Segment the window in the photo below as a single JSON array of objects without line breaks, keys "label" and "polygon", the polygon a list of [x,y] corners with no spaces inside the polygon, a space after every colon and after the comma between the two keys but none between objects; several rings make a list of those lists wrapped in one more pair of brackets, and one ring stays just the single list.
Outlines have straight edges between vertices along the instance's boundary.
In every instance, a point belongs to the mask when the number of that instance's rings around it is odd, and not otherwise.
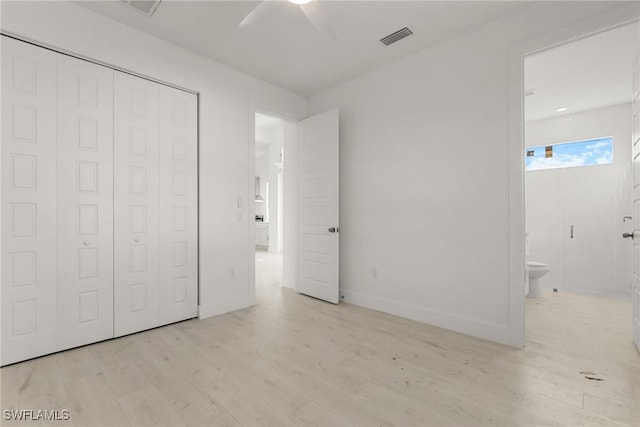
[{"label": "window", "polygon": [[536,170],[582,166],[609,164],[613,163],[613,137],[600,138],[580,141],[562,143],[544,146],[528,147],[525,148],[525,170]]}]

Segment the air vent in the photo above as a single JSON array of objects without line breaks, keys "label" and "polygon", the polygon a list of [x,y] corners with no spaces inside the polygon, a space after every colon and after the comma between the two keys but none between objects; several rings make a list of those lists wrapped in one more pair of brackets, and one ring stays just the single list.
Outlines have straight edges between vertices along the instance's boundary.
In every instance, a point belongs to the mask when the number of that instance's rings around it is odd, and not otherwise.
[{"label": "air vent", "polygon": [[120,0],[120,1],[137,10],[144,13],[149,16],[153,15],[153,14],[162,0]]},{"label": "air vent", "polygon": [[388,46],[396,42],[413,34],[413,32],[407,27],[405,27],[379,40],[385,45]]}]

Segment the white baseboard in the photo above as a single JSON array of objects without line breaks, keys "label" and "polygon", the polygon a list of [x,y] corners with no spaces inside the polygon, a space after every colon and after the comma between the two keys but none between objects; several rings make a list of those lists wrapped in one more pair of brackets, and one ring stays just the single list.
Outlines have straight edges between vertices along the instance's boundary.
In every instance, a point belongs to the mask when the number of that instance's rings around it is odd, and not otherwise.
[{"label": "white baseboard", "polygon": [[255,298],[246,295],[245,297],[218,301],[212,304],[201,304],[198,311],[200,320],[210,317],[219,315],[253,306],[255,305]]},{"label": "white baseboard", "polygon": [[417,306],[377,297],[361,293],[344,290],[340,290],[343,297],[341,301],[405,318],[450,330],[504,344],[509,346],[509,331],[507,325],[500,325],[452,315]]}]

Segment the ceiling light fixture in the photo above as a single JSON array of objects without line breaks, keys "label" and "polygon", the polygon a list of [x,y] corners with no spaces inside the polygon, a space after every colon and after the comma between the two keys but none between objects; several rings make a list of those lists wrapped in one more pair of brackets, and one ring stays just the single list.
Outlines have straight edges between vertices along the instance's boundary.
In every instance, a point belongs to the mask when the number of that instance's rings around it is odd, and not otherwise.
[{"label": "ceiling light fixture", "polygon": [[[321,33],[331,40],[335,40],[336,36],[324,13],[320,2],[311,0],[288,0],[288,2],[298,8],[312,25]],[[268,14],[269,11],[283,1],[269,0],[262,0],[245,16],[239,24],[239,28],[246,28],[251,26]]]},{"label": "ceiling light fixture", "polygon": [[568,110],[570,108],[566,107],[561,107],[556,110],[558,112],[564,112]]}]

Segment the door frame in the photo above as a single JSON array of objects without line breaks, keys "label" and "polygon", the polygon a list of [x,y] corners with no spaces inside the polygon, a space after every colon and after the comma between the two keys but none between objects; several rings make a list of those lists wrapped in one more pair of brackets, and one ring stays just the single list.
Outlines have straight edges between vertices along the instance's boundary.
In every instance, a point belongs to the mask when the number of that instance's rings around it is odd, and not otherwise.
[{"label": "door frame", "polygon": [[526,267],[525,248],[524,150],[524,57],[531,55],[612,29],[639,21],[637,6],[631,5],[577,23],[522,42],[510,48],[508,56],[508,104],[509,108],[508,165],[508,301],[508,345],[520,348],[525,346],[525,303],[524,288],[528,272]]},{"label": "door frame", "polygon": [[[283,281],[282,286],[292,289],[297,292],[296,278],[297,274],[297,170],[298,163],[297,158],[297,127],[299,120],[295,118],[252,103],[249,108],[248,117],[249,130],[248,135],[248,184],[246,200],[247,206],[248,248],[249,292],[251,304],[255,305],[256,301],[255,242],[256,237],[255,226],[255,205],[253,201],[255,197],[255,173],[256,169],[255,158],[255,114],[262,114],[283,120],[283,149],[285,153],[282,172],[283,180],[283,244]],[[241,207],[242,202],[238,200],[237,208]],[[286,220],[289,213],[290,220]]]}]

